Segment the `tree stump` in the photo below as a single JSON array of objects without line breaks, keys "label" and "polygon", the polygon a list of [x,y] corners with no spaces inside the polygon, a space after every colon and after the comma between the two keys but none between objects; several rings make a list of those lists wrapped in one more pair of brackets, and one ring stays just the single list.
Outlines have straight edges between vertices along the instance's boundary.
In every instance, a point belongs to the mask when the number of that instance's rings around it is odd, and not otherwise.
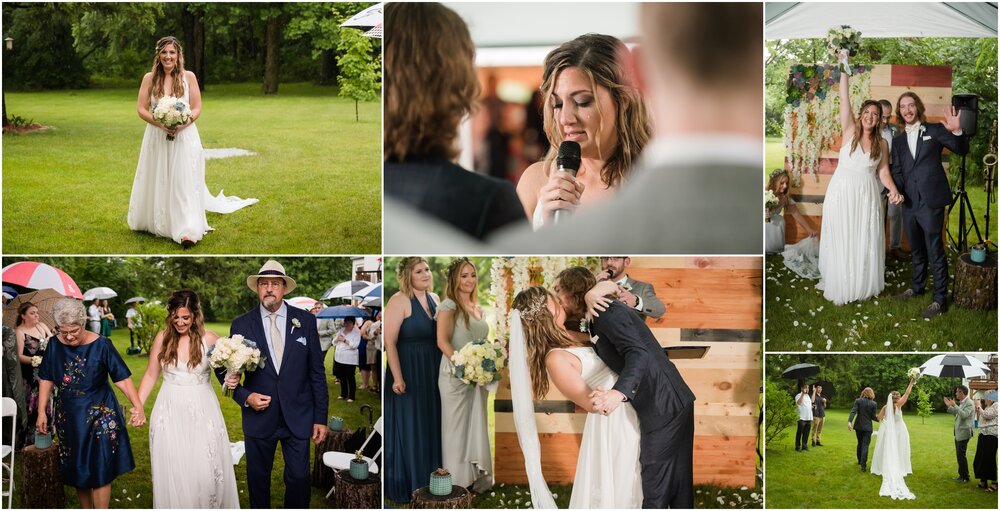
[{"label": "tree stump", "polygon": [[334,477],[332,469],[324,465],[322,460],[323,454],[328,451],[339,451],[344,452],[344,446],[347,441],[352,435],[353,431],[349,429],[345,429],[341,431],[334,431],[327,427],[327,435],[324,442],[314,447],[314,456],[311,483],[313,487],[328,490],[331,485],[333,485]]},{"label": "tree stump", "polygon": [[985,263],[978,263],[972,262],[969,254],[962,254],[959,259],[955,275],[955,281],[953,291],[953,301],[956,306],[978,310],[995,310],[997,306],[997,296],[998,266],[996,256],[988,253]]},{"label": "tree stump", "polygon": [[381,497],[381,480],[378,474],[369,473],[367,480],[357,480],[351,477],[349,469],[335,471],[334,480],[334,507],[342,509],[378,509],[382,508]]},{"label": "tree stump", "polygon": [[472,508],[473,495],[468,490],[462,487],[453,485],[451,494],[444,496],[431,495],[429,485],[412,492],[411,509],[468,509]]},{"label": "tree stump", "polygon": [[47,449],[37,449],[31,444],[17,454],[22,472],[21,481],[24,481],[18,491],[21,496],[21,507],[27,509],[50,508],[65,508],[65,498],[59,463],[58,448],[55,443]]}]

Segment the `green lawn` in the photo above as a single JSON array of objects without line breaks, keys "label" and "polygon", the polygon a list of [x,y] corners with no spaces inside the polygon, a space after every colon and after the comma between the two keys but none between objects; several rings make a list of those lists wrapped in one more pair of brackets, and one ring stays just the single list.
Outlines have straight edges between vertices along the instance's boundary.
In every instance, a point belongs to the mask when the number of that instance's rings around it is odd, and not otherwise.
[{"label": "green lawn", "polygon": [[[765,482],[767,508],[782,508],[932,508],[997,509],[997,496],[976,487],[977,480],[964,484],[951,480],[958,475],[953,444],[953,416],[942,413],[934,414],[923,423],[919,417],[907,413],[905,420],[910,435],[912,474],[906,477],[906,485],[916,496],[916,500],[900,501],[878,496],[882,477],[867,473],[861,473],[856,460],[856,436],[846,428],[848,411],[828,409],[822,440],[823,445],[800,453],[794,450],[793,433],[775,441],[765,454],[766,471]],[[969,444],[967,455],[971,467],[979,434]],[[872,440],[869,457],[869,467],[877,438],[877,434]]]},{"label": "green lawn", "polygon": [[[931,303],[930,293],[901,303],[891,297],[910,287],[911,263],[886,260],[886,287],[881,295],[864,301],[838,306],[826,300],[815,286],[817,281],[800,278],[785,266],[781,254],[766,256],[765,294],[765,349],[772,351],[995,351],[997,335],[997,311],[977,311],[951,306],[947,312],[930,320],[924,320],[919,314]],[[955,265],[953,257],[949,269],[953,277]]]},{"label": "green lawn", "polygon": [[[360,104],[360,122],[355,122],[355,102],[337,96],[337,88],[302,84],[282,84],[279,95],[262,97],[257,84],[210,85],[203,94],[204,108],[198,126],[204,148],[243,148],[259,155],[208,160],[205,177],[211,194],[223,189],[227,194],[261,199],[258,204],[229,215],[209,214],[208,223],[216,229],[188,253],[291,253],[314,254],[341,253],[379,253],[381,244],[381,109],[379,101]],[[136,114],[136,88],[6,93],[6,111],[52,128],[43,132],[3,135],[3,252],[9,254],[52,253],[77,254],[181,254],[182,248],[171,240],[129,230],[126,222],[129,199],[145,124]]]},{"label": "green lawn", "polygon": [[[128,429],[137,468],[112,482],[112,508],[153,508],[151,474],[149,455],[148,427]],[[344,418],[346,427],[353,429],[360,425],[367,425],[367,416],[362,420],[360,406],[366,404],[373,406],[375,419],[381,415],[381,401],[379,395],[358,389],[356,402],[350,404],[337,399],[340,389],[330,374],[333,363],[331,353],[325,359],[330,402],[330,415],[336,415]],[[227,424],[230,441],[243,440],[240,408],[232,399],[223,395],[221,387],[213,383]],[[145,354],[138,356],[124,356],[128,343],[128,329],[118,329],[113,332],[112,339],[118,350],[122,354],[132,373],[132,380],[137,387],[143,375],[148,359]],[[271,480],[272,507],[282,508],[284,499],[283,464],[281,449],[277,448]],[[245,455],[235,468],[241,508],[249,508],[246,477],[246,460]],[[334,502],[324,498],[329,488],[313,488],[311,493],[310,508],[333,508]],[[24,488],[22,467],[17,463],[15,469],[15,484],[14,507],[20,507],[20,493]],[[75,489],[65,486],[67,508],[79,508]],[[228,335],[229,323],[214,323],[205,325],[210,330],[223,335]],[[146,403],[145,410],[148,419],[153,407],[159,388],[158,383]],[[115,387],[118,400],[124,406],[128,406],[128,399]]]}]

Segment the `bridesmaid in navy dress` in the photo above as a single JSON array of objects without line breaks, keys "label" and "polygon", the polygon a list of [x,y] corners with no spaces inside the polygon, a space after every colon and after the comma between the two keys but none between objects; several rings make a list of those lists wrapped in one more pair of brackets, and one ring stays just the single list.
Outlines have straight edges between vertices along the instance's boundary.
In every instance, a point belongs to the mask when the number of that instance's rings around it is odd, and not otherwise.
[{"label": "bridesmaid in navy dress", "polygon": [[50,339],[47,351],[39,370],[40,388],[37,428],[42,434],[49,431],[47,414],[43,413],[53,388],[56,388],[53,423],[59,440],[59,455],[62,477],[65,484],[76,487],[82,508],[107,508],[110,501],[111,483],[116,477],[134,469],[135,465],[123,413],[108,379],[124,392],[133,405],[129,425],[140,426],[145,423],[145,416],[127,366],[109,339],[84,329],[86,317],[82,303],[66,297],[55,304],[54,319],[60,333]]},{"label": "bridesmaid in navy dress", "polygon": [[430,291],[433,281],[428,263],[422,257],[407,257],[400,261],[397,269],[400,291],[389,300],[384,315],[384,349],[389,365],[384,388],[391,389],[384,397],[384,416],[387,423],[384,441],[386,464],[385,490],[387,498],[398,503],[409,502],[413,491],[428,484],[431,472],[441,467],[441,403],[437,382],[441,353],[436,344],[436,323],[433,319],[439,298]]}]

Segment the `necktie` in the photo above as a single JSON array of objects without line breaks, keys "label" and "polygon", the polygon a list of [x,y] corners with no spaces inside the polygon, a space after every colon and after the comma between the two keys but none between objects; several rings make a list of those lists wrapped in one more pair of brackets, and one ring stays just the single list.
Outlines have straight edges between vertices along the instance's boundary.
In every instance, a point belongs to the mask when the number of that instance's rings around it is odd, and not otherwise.
[{"label": "necktie", "polygon": [[270,325],[270,333],[272,344],[274,351],[273,355],[275,368],[277,373],[281,366],[284,345],[283,341],[282,334],[278,328],[276,320],[276,313],[269,313]]}]

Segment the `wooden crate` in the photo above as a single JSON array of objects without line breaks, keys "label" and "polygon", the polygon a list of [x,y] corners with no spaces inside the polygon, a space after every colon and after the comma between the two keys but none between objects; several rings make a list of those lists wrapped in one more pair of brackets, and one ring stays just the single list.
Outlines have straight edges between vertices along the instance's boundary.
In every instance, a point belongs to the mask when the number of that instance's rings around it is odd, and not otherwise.
[{"label": "wooden crate", "polygon": [[[648,324],[662,346],[698,345],[710,347],[703,359],[686,359],[673,361],[696,396],[695,413],[694,475],[695,483],[712,483],[730,486],[754,486],[756,470],[757,403],[761,382],[761,361],[762,259],[758,257],[657,257],[653,258],[632,258],[629,276],[654,284],[658,296],[667,306],[667,313],[658,320],[648,319]],[[586,415],[553,386],[543,400],[536,404],[536,417],[542,452],[542,469],[549,483],[572,483]],[[511,411],[509,380],[504,378],[496,396],[496,450],[495,473],[497,482],[526,483],[526,475]]]}]

